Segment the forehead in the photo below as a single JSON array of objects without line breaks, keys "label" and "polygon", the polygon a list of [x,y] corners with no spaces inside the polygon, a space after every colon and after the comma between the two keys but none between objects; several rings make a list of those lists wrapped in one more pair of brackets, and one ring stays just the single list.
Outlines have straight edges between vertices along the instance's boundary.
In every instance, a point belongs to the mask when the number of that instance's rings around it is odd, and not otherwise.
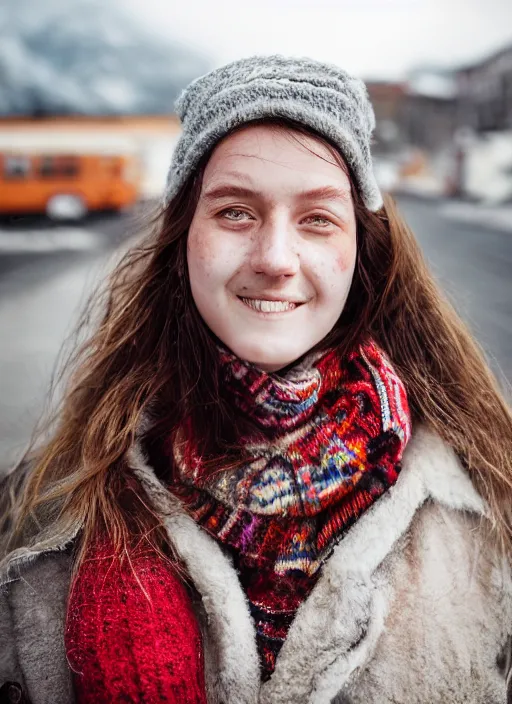
[{"label": "forehead", "polygon": [[255,125],[243,128],[225,138],[217,145],[205,169],[203,186],[219,181],[247,179],[258,180],[274,187],[278,184],[301,187],[308,186],[329,185],[350,187],[350,183],[342,157],[329,147],[312,135],[305,135],[289,128],[266,125]]}]

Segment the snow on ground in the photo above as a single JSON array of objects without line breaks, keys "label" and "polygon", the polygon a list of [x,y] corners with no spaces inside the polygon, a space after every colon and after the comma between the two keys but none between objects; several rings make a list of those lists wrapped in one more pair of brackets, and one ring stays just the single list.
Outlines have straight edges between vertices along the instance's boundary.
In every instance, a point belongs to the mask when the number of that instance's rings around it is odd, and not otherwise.
[{"label": "snow on ground", "polygon": [[449,219],[471,223],[512,233],[512,204],[499,206],[490,206],[459,201],[449,201],[444,203],[439,207],[439,211],[442,216]]},{"label": "snow on ground", "polygon": [[498,203],[512,199],[512,130],[503,132],[490,133],[479,139],[475,137],[469,142],[467,149],[465,190],[471,196],[490,203]]},{"label": "snow on ground", "polygon": [[4,254],[27,253],[40,253],[56,251],[90,251],[96,249],[100,243],[101,239],[100,233],[78,227],[61,227],[59,228],[43,230],[39,229],[23,229],[22,231],[0,228],[0,256]]}]

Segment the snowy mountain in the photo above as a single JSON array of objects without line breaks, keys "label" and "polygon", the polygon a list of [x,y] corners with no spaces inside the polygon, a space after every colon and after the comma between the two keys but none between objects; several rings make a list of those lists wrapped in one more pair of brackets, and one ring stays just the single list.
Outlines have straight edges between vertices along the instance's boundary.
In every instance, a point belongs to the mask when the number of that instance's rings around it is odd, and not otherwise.
[{"label": "snowy mountain", "polygon": [[176,43],[169,43],[144,28],[115,0],[3,0],[0,4],[0,116],[60,114],[157,114],[170,112],[178,92],[192,79],[209,69],[207,59]]}]

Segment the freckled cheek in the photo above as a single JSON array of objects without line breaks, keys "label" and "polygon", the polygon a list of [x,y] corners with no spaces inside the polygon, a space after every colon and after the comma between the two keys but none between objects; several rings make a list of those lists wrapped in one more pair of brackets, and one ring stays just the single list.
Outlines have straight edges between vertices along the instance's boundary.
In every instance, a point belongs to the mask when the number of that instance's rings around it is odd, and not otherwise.
[{"label": "freckled cheek", "polygon": [[332,260],[333,262],[333,268],[335,272],[347,272],[352,270],[354,266],[356,254],[356,247],[355,243],[349,242],[337,248],[336,252]]},{"label": "freckled cheek", "polygon": [[207,233],[202,234],[200,230],[198,231],[190,232],[187,247],[188,257],[189,261],[193,261],[199,264],[206,262],[212,259],[213,252],[212,239]]},{"label": "freckled cheek", "polygon": [[356,252],[355,244],[349,243],[340,243],[335,247],[323,252],[321,256],[309,256],[309,275],[314,283],[318,300],[326,301],[344,300],[352,280],[355,262]]},{"label": "freckled cheek", "polygon": [[238,263],[236,253],[236,248],[226,246],[226,244],[207,233],[203,235],[199,232],[191,234],[188,244],[188,264],[191,277],[207,280],[212,284],[225,282],[232,274]]}]

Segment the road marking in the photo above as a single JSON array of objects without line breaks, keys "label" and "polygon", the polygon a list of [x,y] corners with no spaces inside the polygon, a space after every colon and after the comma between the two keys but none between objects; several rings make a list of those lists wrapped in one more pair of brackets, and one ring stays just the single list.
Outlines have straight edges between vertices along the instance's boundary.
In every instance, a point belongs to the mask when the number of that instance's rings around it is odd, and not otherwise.
[{"label": "road marking", "polygon": [[42,253],[56,251],[90,251],[98,248],[102,238],[99,233],[84,228],[72,227],[62,227],[48,230],[34,229],[15,231],[0,228],[0,254]]}]

